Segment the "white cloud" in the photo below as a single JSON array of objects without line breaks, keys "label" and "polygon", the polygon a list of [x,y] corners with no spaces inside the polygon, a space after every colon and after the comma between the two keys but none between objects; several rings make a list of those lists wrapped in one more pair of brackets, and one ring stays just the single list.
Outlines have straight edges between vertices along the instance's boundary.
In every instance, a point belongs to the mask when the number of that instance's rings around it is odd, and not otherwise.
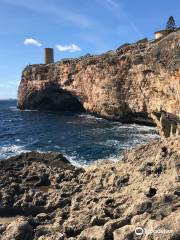
[{"label": "white cloud", "polygon": [[28,38],[24,40],[24,44],[27,45],[34,45],[39,47],[43,45],[38,41],[32,38]]},{"label": "white cloud", "polygon": [[83,50],[77,45],[75,44],[71,44],[69,45],[56,45],[56,48],[61,52],[65,52],[66,51],[71,52],[75,52]]}]

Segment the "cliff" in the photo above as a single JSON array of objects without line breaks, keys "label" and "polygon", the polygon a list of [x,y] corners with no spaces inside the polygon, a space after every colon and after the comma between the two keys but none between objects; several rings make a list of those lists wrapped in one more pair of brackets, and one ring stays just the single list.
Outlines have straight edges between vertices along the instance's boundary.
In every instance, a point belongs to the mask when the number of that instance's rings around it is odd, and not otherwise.
[{"label": "cliff", "polygon": [[[180,239],[180,229],[179,198],[180,194],[179,181],[180,137],[176,137],[156,141],[129,151],[124,152],[120,161],[115,162],[109,161],[104,161],[94,164],[83,169],[79,169],[72,166],[61,154],[49,153],[26,153],[0,162],[0,239],[5,240],[19,239],[36,240],[71,240],[127,240],[136,239],[149,240],[156,239],[171,240]],[[140,226],[139,237],[135,233],[135,229]],[[2,218],[2,216],[7,217],[11,218]]]},{"label": "cliff", "polygon": [[66,59],[53,64],[29,65],[23,71],[18,93],[18,107],[21,109],[37,109],[76,110],[82,111],[83,109],[88,111],[110,119],[127,120],[131,120],[131,117],[146,116],[153,111],[158,111],[162,108],[166,111],[174,114],[180,117],[180,62],[179,58],[180,54],[180,31],[177,31],[160,40],[156,40],[148,42],[141,42],[131,45],[127,44],[117,49],[98,56],[92,56],[88,55],[77,59]]},{"label": "cliff", "polygon": [[173,114],[168,113],[164,111],[160,111],[162,112],[152,112],[151,115],[152,118],[157,127],[157,129],[161,137],[161,138],[165,138],[169,137],[176,136],[180,135],[180,118]]}]

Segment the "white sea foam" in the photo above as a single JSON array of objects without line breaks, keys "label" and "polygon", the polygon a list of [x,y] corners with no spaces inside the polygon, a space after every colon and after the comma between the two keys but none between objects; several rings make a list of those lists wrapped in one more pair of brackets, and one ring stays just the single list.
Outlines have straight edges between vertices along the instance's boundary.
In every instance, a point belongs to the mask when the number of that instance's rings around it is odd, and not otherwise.
[{"label": "white sea foam", "polygon": [[24,109],[25,110],[20,109],[16,108],[18,107],[12,106],[8,108],[12,111],[28,112],[36,112],[40,110],[38,110]]},{"label": "white sea foam", "polygon": [[60,152],[62,152],[60,153],[64,155],[63,156],[69,160],[71,164],[77,167],[85,167],[89,165],[84,158],[79,156],[79,155],[76,151],[72,151],[70,154],[66,152],[66,151],[62,149]]},{"label": "white sea foam", "polygon": [[7,120],[3,120],[3,122],[12,122],[14,120],[9,119]]},{"label": "white sea foam", "polygon": [[25,120],[22,118],[18,118],[14,119],[8,119],[2,121],[4,122],[10,122],[21,121]]},{"label": "white sea foam", "polygon": [[152,126],[146,126],[135,124],[124,124],[116,122],[113,122],[113,125],[115,125],[114,128],[125,129],[132,129],[141,131],[145,131],[149,132],[150,130],[154,131],[154,127]]},{"label": "white sea foam", "polygon": [[82,114],[78,115],[78,116],[84,119],[98,120],[106,121],[106,120],[100,117],[95,116],[93,115],[85,114]]},{"label": "white sea foam", "polygon": [[26,109],[24,110],[20,110],[18,111],[27,112],[38,112],[40,110],[36,110]]},{"label": "white sea foam", "polygon": [[121,159],[121,155],[112,155],[108,157],[103,159],[99,159],[98,161],[103,161],[101,160],[110,161],[116,162],[119,161]]},{"label": "white sea foam", "polygon": [[104,145],[112,147],[114,146],[118,146],[122,144],[119,140],[109,139],[111,140],[107,140],[99,143],[100,145]]},{"label": "white sea foam", "polygon": [[1,156],[0,158],[2,159],[13,156],[17,155],[23,152],[27,152],[29,151],[25,149],[24,146],[19,145],[15,145],[16,144],[12,145],[8,145],[0,147],[0,156]]},{"label": "white sea foam", "polygon": [[12,106],[8,108],[12,111],[21,111],[17,108],[18,107]]},{"label": "white sea foam", "polygon": [[60,146],[56,145],[54,145],[54,148],[58,149],[62,148]]},{"label": "white sea foam", "polygon": [[71,164],[77,167],[83,167],[84,165],[82,163],[78,162],[75,160],[74,161],[74,157],[70,156],[65,154],[64,156],[69,160]]}]

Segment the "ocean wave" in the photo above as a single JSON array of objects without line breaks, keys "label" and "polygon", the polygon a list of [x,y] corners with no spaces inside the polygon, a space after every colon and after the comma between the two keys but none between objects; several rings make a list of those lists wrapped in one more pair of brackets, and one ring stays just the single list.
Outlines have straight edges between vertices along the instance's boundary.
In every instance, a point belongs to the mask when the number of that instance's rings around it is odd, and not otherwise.
[{"label": "ocean wave", "polygon": [[135,124],[124,124],[116,122],[115,121],[113,125],[115,125],[114,127],[118,129],[118,128],[121,129],[132,129],[142,131],[146,131],[148,132],[152,130],[152,131],[156,131],[155,130],[153,126],[146,126]]},{"label": "ocean wave", "polygon": [[58,149],[62,148],[60,146],[56,145],[54,145],[54,148]]},{"label": "ocean wave", "polygon": [[85,167],[89,165],[86,160],[81,158],[76,155],[78,154],[75,154],[75,153],[71,155],[66,153],[63,153],[64,157],[68,159],[72,165],[76,166],[77,167]]},{"label": "ocean wave", "polygon": [[108,121],[103,118],[92,115],[86,114],[79,114],[78,117],[85,119],[95,120],[106,121]]},{"label": "ocean wave", "polygon": [[122,144],[119,140],[111,139],[109,140],[108,140],[101,142],[97,143],[104,146],[112,147],[115,146],[120,146]]},{"label": "ocean wave", "polygon": [[17,145],[13,144],[15,145],[8,145],[0,147],[0,159],[6,159],[6,158],[20,154],[24,152],[30,152],[24,148],[25,147],[21,145]]},{"label": "ocean wave", "polygon": [[10,111],[19,111],[19,109],[17,107],[13,106],[12,106],[7,109],[10,109]]},{"label": "ocean wave", "polygon": [[40,110],[33,110],[29,109],[21,110],[23,109],[18,109],[19,111],[24,112],[38,112]]},{"label": "ocean wave", "polygon": [[8,120],[3,120],[3,122],[12,122],[14,120],[10,119],[6,119]]},{"label": "ocean wave", "polygon": [[38,112],[39,110],[23,109],[25,110],[20,109],[16,108],[18,107],[12,106],[8,108],[12,111],[25,112]]},{"label": "ocean wave", "polygon": [[6,122],[10,122],[23,121],[25,119],[21,118],[15,118],[13,119],[7,119],[3,120],[4,124]]}]

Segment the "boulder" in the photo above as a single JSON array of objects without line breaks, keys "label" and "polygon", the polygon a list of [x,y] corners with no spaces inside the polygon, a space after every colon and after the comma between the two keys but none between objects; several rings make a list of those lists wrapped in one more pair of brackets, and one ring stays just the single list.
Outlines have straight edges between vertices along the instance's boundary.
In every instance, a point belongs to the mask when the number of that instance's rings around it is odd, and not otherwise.
[{"label": "boulder", "polygon": [[1,238],[1,240],[32,240],[33,238],[33,229],[26,219],[21,217],[22,218],[17,218],[16,221],[14,221],[7,226],[6,229]]},{"label": "boulder", "polygon": [[103,227],[97,226],[93,226],[95,227],[88,228],[82,231],[79,237],[78,236],[78,240],[106,240],[106,231]]}]

